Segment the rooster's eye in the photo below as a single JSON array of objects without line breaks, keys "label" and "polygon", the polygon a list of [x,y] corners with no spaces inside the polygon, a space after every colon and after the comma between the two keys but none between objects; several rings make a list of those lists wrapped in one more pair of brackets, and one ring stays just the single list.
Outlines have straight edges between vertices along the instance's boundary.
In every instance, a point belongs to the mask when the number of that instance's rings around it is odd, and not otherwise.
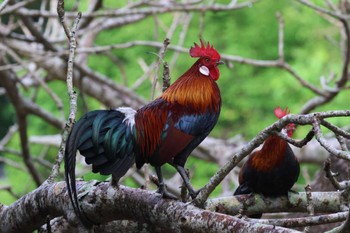
[{"label": "rooster's eye", "polygon": [[207,58],[206,57],[205,62],[210,62],[210,60],[211,59]]}]

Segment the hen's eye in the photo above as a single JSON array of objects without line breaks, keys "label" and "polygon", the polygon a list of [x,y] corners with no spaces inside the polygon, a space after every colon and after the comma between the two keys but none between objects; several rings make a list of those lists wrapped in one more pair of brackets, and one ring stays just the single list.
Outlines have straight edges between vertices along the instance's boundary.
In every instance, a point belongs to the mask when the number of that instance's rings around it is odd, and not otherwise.
[{"label": "hen's eye", "polygon": [[206,58],[205,61],[208,62],[211,60],[208,58]]}]

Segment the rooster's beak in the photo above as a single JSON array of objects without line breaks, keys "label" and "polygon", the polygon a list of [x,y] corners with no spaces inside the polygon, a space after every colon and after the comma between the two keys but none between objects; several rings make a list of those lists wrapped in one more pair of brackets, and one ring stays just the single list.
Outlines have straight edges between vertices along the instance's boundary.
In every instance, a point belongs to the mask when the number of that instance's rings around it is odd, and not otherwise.
[{"label": "rooster's beak", "polygon": [[224,64],[226,64],[221,60],[220,60],[216,62],[217,65]]}]

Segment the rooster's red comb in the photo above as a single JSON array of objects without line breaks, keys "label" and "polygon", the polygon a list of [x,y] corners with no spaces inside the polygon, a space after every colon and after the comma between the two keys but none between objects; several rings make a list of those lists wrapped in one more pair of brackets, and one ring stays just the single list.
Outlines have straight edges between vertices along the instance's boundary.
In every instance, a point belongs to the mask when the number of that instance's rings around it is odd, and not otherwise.
[{"label": "rooster's red comb", "polygon": [[191,57],[208,57],[214,60],[220,60],[220,55],[214,47],[208,42],[206,46],[202,40],[200,40],[201,46],[197,45],[199,44],[194,43],[194,47],[191,47],[189,52]]},{"label": "rooster's red comb", "polygon": [[287,109],[289,108],[287,106],[283,111],[278,105],[278,107],[274,109],[274,113],[276,117],[280,119],[285,116],[289,114],[291,112]]}]

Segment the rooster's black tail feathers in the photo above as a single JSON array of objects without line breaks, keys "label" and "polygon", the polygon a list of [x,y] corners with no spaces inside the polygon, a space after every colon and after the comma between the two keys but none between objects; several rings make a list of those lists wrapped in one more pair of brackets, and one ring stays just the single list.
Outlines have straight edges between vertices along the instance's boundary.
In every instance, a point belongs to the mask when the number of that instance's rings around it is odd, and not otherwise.
[{"label": "rooster's black tail feathers", "polygon": [[82,221],[85,226],[92,226],[92,222],[81,212],[78,201],[77,194],[75,176],[76,152],[78,149],[85,158],[86,163],[91,164],[94,173],[100,172],[103,175],[113,174],[114,178],[118,179],[123,176],[134,163],[133,146],[133,126],[126,122],[124,113],[117,110],[97,110],[88,113],[81,118],[74,126],[67,140],[65,155],[65,174],[67,185],[68,193],[75,211]]}]

